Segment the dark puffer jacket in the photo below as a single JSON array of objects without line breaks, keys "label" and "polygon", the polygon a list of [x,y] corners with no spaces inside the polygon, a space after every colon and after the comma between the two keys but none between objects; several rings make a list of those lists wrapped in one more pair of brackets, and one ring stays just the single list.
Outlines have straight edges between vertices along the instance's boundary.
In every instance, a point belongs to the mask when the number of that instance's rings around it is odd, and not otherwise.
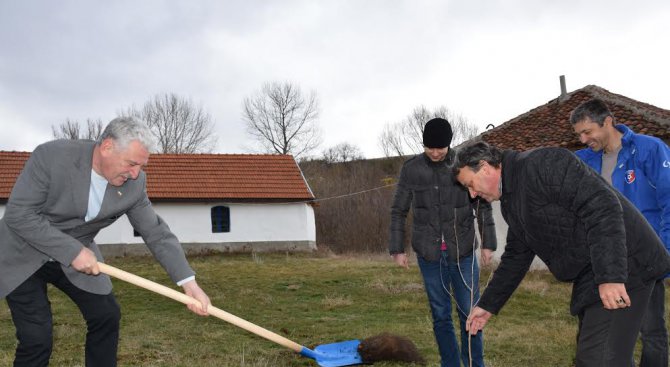
[{"label": "dark puffer jacket", "polygon": [[528,269],[535,255],[541,258],[558,280],[573,282],[573,288],[570,311],[575,316],[585,307],[600,301],[598,285],[604,283],[625,283],[626,289],[630,291],[661,277],[670,270],[670,257],[655,232],[642,215],[631,203],[604,181],[600,175],[586,165],[568,150],[557,148],[541,148],[521,153],[508,151],[503,153],[501,210],[509,226],[506,247],[499,266],[479,302],[479,307],[496,314],[518,286]]},{"label": "dark puffer jacket", "polygon": [[456,182],[451,169],[454,162],[455,154],[451,148],[443,162],[433,162],[423,153],[407,160],[402,167],[391,211],[390,238],[389,250],[391,254],[404,253],[405,223],[410,206],[413,212],[412,236],[411,243],[415,252],[424,259],[434,261],[439,260],[442,234],[446,243],[450,259],[454,259],[472,254],[476,241],[474,225],[475,212],[479,213],[478,218],[479,228],[483,229],[483,246],[487,249],[495,250],[497,244],[491,204],[482,199],[471,200],[466,189]]}]

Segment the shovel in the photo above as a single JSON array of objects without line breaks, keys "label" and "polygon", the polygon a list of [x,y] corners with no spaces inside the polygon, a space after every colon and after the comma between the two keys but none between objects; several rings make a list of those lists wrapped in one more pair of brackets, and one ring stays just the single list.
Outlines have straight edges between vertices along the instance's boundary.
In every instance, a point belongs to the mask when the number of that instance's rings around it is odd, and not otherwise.
[{"label": "shovel", "polygon": [[[292,350],[301,355],[315,360],[320,367],[333,367],[355,365],[364,363],[358,352],[359,340],[353,340],[316,346],[313,350],[298,344],[284,337],[215,307],[211,305],[207,308],[209,314],[248,331]],[[130,273],[98,261],[99,270],[108,275],[151,291],[185,304],[193,304],[200,305],[199,301],[183,293]]]}]

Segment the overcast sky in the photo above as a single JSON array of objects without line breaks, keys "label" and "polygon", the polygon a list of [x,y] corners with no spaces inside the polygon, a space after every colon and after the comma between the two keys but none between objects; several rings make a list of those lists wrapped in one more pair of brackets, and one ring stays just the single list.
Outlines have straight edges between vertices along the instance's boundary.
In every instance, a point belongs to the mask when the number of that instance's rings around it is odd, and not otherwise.
[{"label": "overcast sky", "polygon": [[402,1],[344,0],[269,1],[241,0],[143,1],[104,1],[0,0],[0,150],[29,150],[51,138],[51,128],[68,118],[82,121],[99,118],[105,123],[133,104],[140,105],[156,94],[176,93],[203,107],[212,117],[219,140],[215,153],[244,153],[250,142],[242,121],[242,100],[258,91],[266,81],[290,81],[300,86],[304,92],[315,91],[320,101],[320,124],[324,141],[319,151],[344,141],[358,146],[369,159],[383,155],[377,140],[385,124],[402,120],[419,104],[432,108],[443,104],[483,129],[488,123],[499,124],[557,97],[560,92],[559,75],[566,75],[568,92],[590,84],[670,110],[670,1],[573,1],[516,0]]}]

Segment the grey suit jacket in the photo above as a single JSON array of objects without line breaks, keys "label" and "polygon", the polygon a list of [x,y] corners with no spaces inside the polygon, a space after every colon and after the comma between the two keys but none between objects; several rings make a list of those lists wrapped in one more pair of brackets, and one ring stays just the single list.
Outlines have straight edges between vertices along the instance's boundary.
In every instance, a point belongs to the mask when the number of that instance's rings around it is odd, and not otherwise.
[{"label": "grey suit jacket", "polygon": [[136,180],[127,180],[120,188],[108,184],[98,216],[88,222],[84,219],[87,211],[94,142],[88,141],[59,140],[42,144],[34,150],[18,178],[9,198],[4,215],[0,222],[0,299],[3,298],[33,274],[51,258],[59,262],[69,280],[77,287],[96,294],[109,294],[112,288],[108,275],[91,276],[77,271],[69,266],[84,246],[93,250],[99,260],[103,260],[100,250],[93,240],[100,230],[126,214],[135,230],[139,232],[152,253],[175,282],[182,280],[195,274],[187,262],[180,243],[164,221],[154,211],[146,193],[146,176],[142,171]]}]

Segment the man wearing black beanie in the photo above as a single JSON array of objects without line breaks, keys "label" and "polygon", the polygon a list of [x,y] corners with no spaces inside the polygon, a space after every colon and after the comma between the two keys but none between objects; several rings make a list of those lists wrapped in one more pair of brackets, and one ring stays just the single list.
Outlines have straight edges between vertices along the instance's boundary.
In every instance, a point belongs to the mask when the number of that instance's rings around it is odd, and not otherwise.
[{"label": "man wearing black beanie", "polygon": [[423,143],[424,147],[436,149],[441,149],[446,148],[447,150],[451,142],[453,135],[452,129],[450,123],[445,119],[439,118],[435,118],[428,121],[425,125],[423,133]]},{"label": "man wearing black beanie", "polygon": [[[389,251],[397,264],[408,269],[408,258],[404,251],[405,224],[410,205],[413,212],[412,248],[416,252],[432,314],[434,331],[440,354],[442,366],[459,366],[461,362],[466,366],[484,366],[483,351],[483,336],[481,332],[474,336],[469,336],[465,329],[467,317],[479,298],[479,268],[473,252],[478,245],[474,228],[474,219],[477,218],[482,238],[481,261],[487,265],[497,244],[491,206],[484,199],[471,199],[465,189],[456,182],[451,169],[454,163],[455,153],[449,148],[453,135],[449,122],[442,118],[433,118],[425,124],[423,134],[424,153],[416,155],[405,162],[401,170],[391,212]],[[461,346],[459,347],[451,316],[452,312],[452,296],[455,300],[460,323]],[[472,365],[468,358],[472,354]]]}]

